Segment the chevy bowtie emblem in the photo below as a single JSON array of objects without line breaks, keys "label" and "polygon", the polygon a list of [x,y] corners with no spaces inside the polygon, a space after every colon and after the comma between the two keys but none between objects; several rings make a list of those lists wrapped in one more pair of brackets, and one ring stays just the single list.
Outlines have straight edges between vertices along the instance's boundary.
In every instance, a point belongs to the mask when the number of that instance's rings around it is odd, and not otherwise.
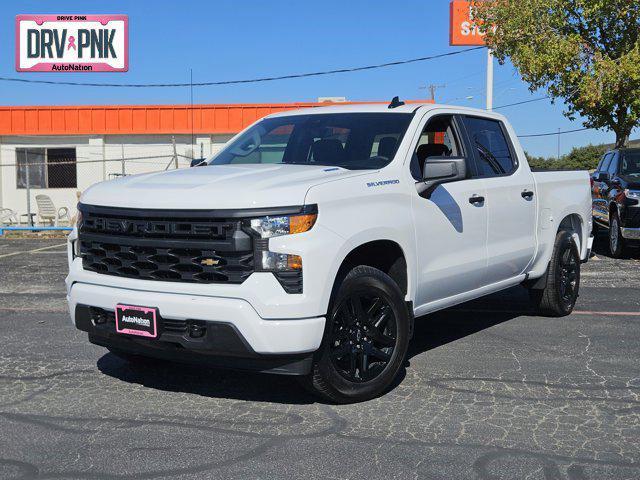
[{"label": "chevy bowtie emblem", "polygon": [[210,258],[208,258],[201,260],[201,262],[202,265],[211,266],[217,265],[219,264],[219,260],[214,259]]}]

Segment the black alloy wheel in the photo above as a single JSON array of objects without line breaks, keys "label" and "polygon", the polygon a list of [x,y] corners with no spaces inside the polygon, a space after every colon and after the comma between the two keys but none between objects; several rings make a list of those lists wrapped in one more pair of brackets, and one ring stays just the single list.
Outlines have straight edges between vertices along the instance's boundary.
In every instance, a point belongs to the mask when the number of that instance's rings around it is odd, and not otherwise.
[{"label": "black alloy wheel", "polygon": [[533,288],[529,291],[532,302],[540,314],[555,317],[568,315],[572,312],[579,295],[581,258],[576,243],[571,232],[562,230],[557,233],[553,251],[546,274],[544,288],[540,289]]},{"label": "black alloy wheel", "polygon": [[372,380],[382,373],[391,359],[397,341],[397,320],[388,301],[382,297],[364,293],[354,293],[344,299],[334,311],[332,319],[330,342],[330,356],[332,364],[338,373],[346,379],[352,382],[364,382]]},{"label": "black alloy wheel", "polygon": [[334,403],[350,403],[368,400],[377,397],[391,387],[403,368],[408,348],[413,317],[402,290],[391,277],[379,269],[363,265],[352,268],[336,286],[327,316],[323,341],[315,355],[311,374],[303,379],[303,383],[314,393]]},{"label": "black alloy wheel", "polygon": [[577,297],[577,293],[579,272],[579,267],[580,259],[575,253],[575,248],[572,248],[572,243],[565,243],[564,248],[559,257],[559,264],[556,272],[560,298],[566,307],[572,307]]}]

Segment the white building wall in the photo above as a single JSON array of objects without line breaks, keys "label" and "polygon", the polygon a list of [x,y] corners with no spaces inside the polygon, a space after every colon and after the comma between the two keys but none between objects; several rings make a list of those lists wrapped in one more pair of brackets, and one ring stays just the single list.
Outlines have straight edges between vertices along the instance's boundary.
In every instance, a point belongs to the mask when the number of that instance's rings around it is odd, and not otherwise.
[{"label": "white building wall", "polygon": [[76,148],[77,188],[31,188],[31,209],[34,214],[37,210],[35,195],[45,194],[50,197],[56,207],[68,207],[73,217],[77,200],[77,195],[95,183],[119,177],[123,172],[127,175],[137,174],[176,168],[173,143],[174,137],[179,169],[189,167],[191,157],[199,158],[201,150],[206,158],[220,150],[231,135],[204,135],[200,134],[193,137],[193,148],[191,135],[144,135],[42,136],[0,136],[0,208],[9,208],[23,215],[27,210],[26,189],[17,188],[16,148]]}]

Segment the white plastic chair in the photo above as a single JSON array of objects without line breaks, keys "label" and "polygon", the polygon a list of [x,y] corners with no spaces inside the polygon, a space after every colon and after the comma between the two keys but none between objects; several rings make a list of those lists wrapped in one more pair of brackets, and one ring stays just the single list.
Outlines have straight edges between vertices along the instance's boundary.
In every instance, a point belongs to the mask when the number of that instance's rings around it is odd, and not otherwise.
[{"label": "white plastic chair", "polygon": [[0,211],[0,225],[15,225],[19,224],[18,215],[16,211],[6,208],[2,208]]},{"label": "white plastic chair", "polygon": [[60,221],[66,221],[70,226],[71,220],[67,206],[56,209],[50,197],[46,195],[41,194],[35,196],[39,213],[37,214],[38,222],[42,225],[49,224],[54,226],[58,226]]}]

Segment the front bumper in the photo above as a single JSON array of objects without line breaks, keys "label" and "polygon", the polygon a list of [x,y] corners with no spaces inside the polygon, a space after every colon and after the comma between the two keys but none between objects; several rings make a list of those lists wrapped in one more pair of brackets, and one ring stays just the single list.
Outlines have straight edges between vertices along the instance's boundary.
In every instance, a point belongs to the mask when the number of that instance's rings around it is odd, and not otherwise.
[{"label": "front bumper", "polygon": [[640,240],[640,206],[637,199],[631,199],[627,198],[624,205],[619,210],[621,225],[621,235],[624,239],[631,240]]},{"label": "front bumper", "polygon": [[[318,317],[302,319],[266,320],[260,317],[248,302],[241,299],[134,290],[75,282],[70,286],[67,298],[72,321],[78,329],[89,332],[91,342],[108,347],[155,356],[169,353],[173,356],[203,360],[205,356],[214,363],[224,363],[237,368],[245,368],[241,359],[273,360],[277,363],[291,358],[277,359],[276,357],[300,356],[304,358],[319,348],[324,331],[325,317]],[[191,339],[187,331],[178,335],[164,330],[158,339],[152,340],[115,333],[115,328],[112,324],[97,325],[92,320],[89,307],[113,314],[117,303],[158,307],[160,318],[177,322],[199,322],[205,327],[206,333],[202,339]],[[216,362],[214,357],[234,357],[233,361]]]},{"label": "front bumper", "polygon": [[640,240],[640,228],[636,228],[623,227],[621,230],[622,237],[629,240]]},{"label": "front bumper", "polygon": [[621,227],[632,230],[636,230],[640,229],[640,205],[638,205],[638,200],[632,199],[626,199],[625,204],[619,207],[619,211],[621,224]]}]

